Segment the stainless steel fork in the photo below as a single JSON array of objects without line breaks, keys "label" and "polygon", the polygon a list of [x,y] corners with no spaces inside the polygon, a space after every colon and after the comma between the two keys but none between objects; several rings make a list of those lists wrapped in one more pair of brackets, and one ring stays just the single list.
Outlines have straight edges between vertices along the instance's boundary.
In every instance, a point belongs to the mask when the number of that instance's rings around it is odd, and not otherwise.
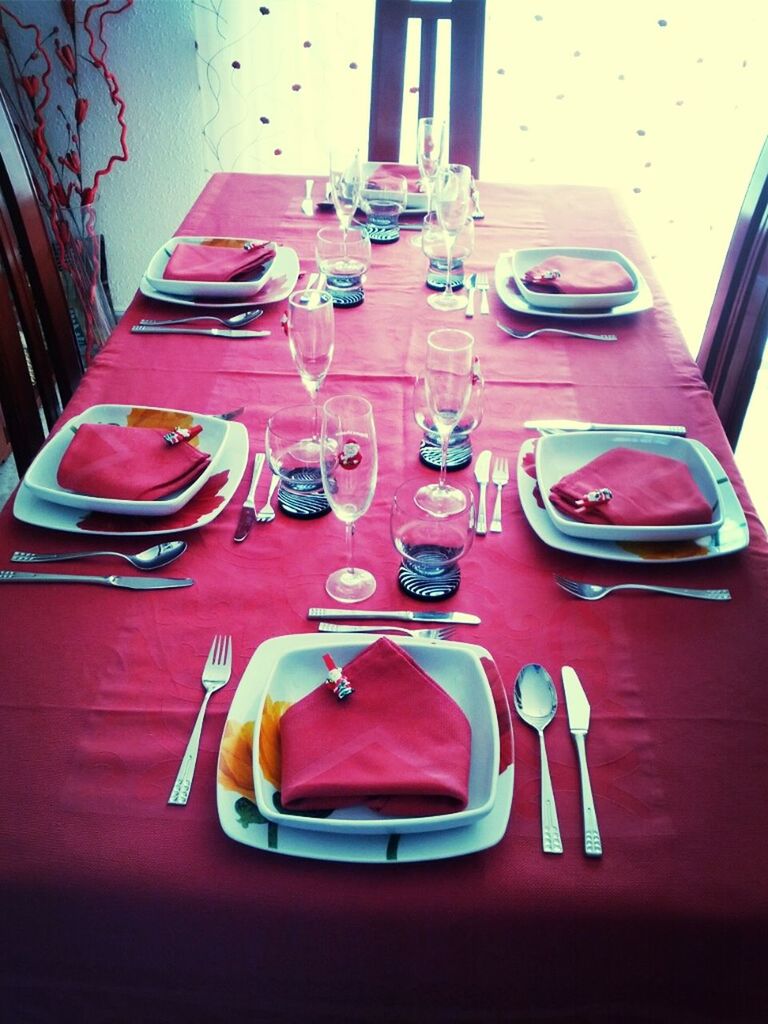
[{"label": "stainless steel fork", "polygon": [[275,519],[275,511],[271,504],[272,498],[277,487],[280,481],[280,477],[273,473],[270,484],[267,499],[265,503],[259,511],[255,515],[255,521],[261,523],[270,522]]},{"label": "stainless steel fork", "polygon": [[502,532],[501,512],[502,490],[509,480],[509,466],[507,458],[497,458],[494,463],[492,475],[492,483],[496,485],[497,489],[496,496],[490,529],[491,532]]},{"label": "stainless steel fork", "polygon": [[599,341],[612,342],[618,340],[617,335],[613,334],[599,334],[587,333],[564,329],[560,329],[549,327],[540,328],[529,331],[521,331],[507,326],[497,321],[497,327],[512,337],[521,340],[528,339],[544,333],[550,333],[579,338]]},{"label": "stainless steel fork", "polygon": [[631,589],[656,592],[677,596],[710,600],[725,601],[731,599],[731,593],[726,589],[692,589],[669,587],[658,585],[647,585],[632,583],[602,586],[571,580],[555,574],[554,578],[556,583],[573,596],[586,600],[593,601],[601,599],[614,591]]},{"label": "stainless steel fork", "polygon": [[356,626],[323,622],[319,622],[317,631],[330,632],[339,632],[346,633],[350,632],[373,633],[394,633],[409,636],[420,639],[449,639],[454,633],[453,627],[415,629],[393,626]]},{"label": "stainless steel fork", "polygon": [[489,281],[487,273],[483,272],[477,274],[476,288],[480,295],[480,313],[485,315],[489,314],[489,304],[488,297]]},{"label": "stainless steel fork", "polygon": [[231,674],[232,647],[230,635],[215,635],[202,674],[202,684],[206,692],[203,700],[167,804],[183,805],[187,803],[194,775],[204,718],[208,702],[212,694],[227,684]]}]

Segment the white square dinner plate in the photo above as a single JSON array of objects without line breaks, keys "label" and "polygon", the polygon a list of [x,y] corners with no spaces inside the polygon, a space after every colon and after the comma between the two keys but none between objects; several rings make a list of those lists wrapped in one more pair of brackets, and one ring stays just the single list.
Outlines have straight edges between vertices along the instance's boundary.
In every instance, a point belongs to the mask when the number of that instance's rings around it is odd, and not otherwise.
[{"label": "white square dinner plate", "polygon": [[[169,515],[180,510],[200,491],[213,472],[217,458],[229,436],[230,424],[218,417],[189,412],[129,405],[104,404],[91,407],[69,421],[49,439],[30,465],[22,481],[33,494],[47,502],[92,511],[157,517]],[[209,463],[200,475],[186,487],[158,500],[126,500],[82,494],[62,488],[57,481],[57,473],[60,462],[74,437],[77,427],[84,423],[101,424],[115,424],[131,429],[155,427],[171,430],[178,426],[186,427],[201,426],[203,431],[193,440],[199,450],[211,456]]]},{"label": "white square dinner plate", "polygon": [[[555,527],[563,533],[587,539],[611,541],[669,541],[691,539],[715,533],[723,524],[723,511],[716,480],[708,463],[703,459],[699,448],[685,437],[629,432],[603,431],[599,432],[576,432],[547,435],[537,439],[535,460],[537,480],[546,511]],[[713,510],[711,520],[701,523],[670,526],[642,526],[587,523],[561,513],[550,500],[550,489],[564,476],[573,472],[606,452],[619,447],[675,459],[688,467],[700,491]]]},{"label": "white square dinner plate", "polygon": [[[492,694],[476,647],[453,643],[440,644],[388,636],[407,652],[463,710],[471,726],[471,750],[468,805],[463,811],[422,817],[395,817],[382,815],[362,805],[335,810],[326,816],[303,814],[286,811],[282,806],[279,792],[265,776],[260,765],[258,745],[254,743],[254,780],[257,805],[264,818],[286,826],[314,831],[361,834],[421,832],[463,827],[490,812],[496,796],[499,755],[499,730]],[[261,646],[254,656],[261,659],[261,673],[266,681],[257,719],[256,735],[260,734],[267,700],[293,704],[323,683],[326,673],[321,657],[328,652],[341,667],[379,638],[374,636],[320,634],[309,638],[301,637],[301,645],[297,645],[295,637],[282,637]]]},{"label": "white square dinner plate", "polygon": [[[512,257],[512,272],[520,293],[528,304],[539,309],[569,312],[582,312],[615,308],[628,304],[637,298],[640,285],[639,271],[630,260],[617,250],[596,248],[572,247],[546,247],[521,249],[515,251]],[[634,287],[630,291],[595,294],[565,294],[540,292],[527,286],[525,282],[525,273],[553,256],[567,256],[587,260],[618,263],[625,270],[632,280]]]},{"label": "white square dinner plate", "polygon": [[[276,247],[276,256],[255,271],[251,277],[234,281],[191,281],[166,279],[163,275],[173,252],[180,243],[195,245],[202,245],[213,236],[176,236],[167,241],[153,256],[145,272],[145,278],[152,288],[167,295],[188,299],[234,300],[239,299],[246,301],[255,296],[267,285],[272,278],[280,273],[281,264],[277,257],[281,247]],[[252,242],[257,245],[264,244],[264,240],[252,239],[234,239],[217,237],[217,241],[228,242],[241,247],[247,242]]]}]

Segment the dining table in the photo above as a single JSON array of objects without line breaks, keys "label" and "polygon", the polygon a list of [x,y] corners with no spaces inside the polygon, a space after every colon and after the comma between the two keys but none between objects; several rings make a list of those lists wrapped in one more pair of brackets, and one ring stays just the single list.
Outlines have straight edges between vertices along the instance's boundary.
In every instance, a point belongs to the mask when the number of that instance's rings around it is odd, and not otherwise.
[{"label": "dining table", "polygon": [[[142,318],[182,317],[198,311],[138,281],[136,295],[64,410],[51,442],[72,418],[103,404],[211,415],[237,410],[238,452],[198,503],[157,520],[68,509],[48,518],[22,484],[0,513],[0,571],[29,568],[10,561],[13,552],[135,551],[172,538],[187,541],[186,553],[158,574],[192,578],[188,588],[142,592],[75,583],[0,584],[0,1019],[9,1022],[336,1022],[754,1022],[768,1020],[764,971],[768,950],[768,541],[700,374],[636,227],[616,193],[605,187],[478,183],[483,207],[465,272],[488,274],[488,313],[441,312],[427,303],[427,259],[407,229],[394,244],[373,244],[361,305],[335,308],[336,350],[318,399],[353,393],[372,403],[378,444],[378,478],[372,505],[356,524],[356,560],[376,576],[376,593],[358,606],[337,605],[325,594],[325,577],[344,562],[344,526],[335,515],[301,518],[282,511],[233,542],[254,454],[265,451],[266,420],[279,408],[308,403],[283,327],[288,292],[316,273],[315,233],[337,219],[326,203],[305,212],[303,176],[213,173],[175,235],[265,239],[297,254],[298,270],[250,327],[270,332],[257,338],[131,332]],[[465,612],[479,617],[432,646],[443,656],[464,646],[484,652],[500,729],[499,780],[511,802],[486,840],[463,842],[464,830],[345,841],[266,820],[226,768],[225,729],[249,724],[243,684],[256,696],[272,670],[263,652],[323,637],[308,610],[319,607],[336,623],[341,609]],[[539,432],[525,423],[548,418],[623,424],[678,424],[708,456],[726,507],[727,529],[709,540],[584,547],[546,526],[530,471]],[[422,461],[412,398],[430,332],[444,326],[470,331],[484,382],[482,418],[471,434],[472,461],[448,475],[478,495],[473,468],[482,449],[509,461],[510,477],[502,492],[501,531],[474,536],[454,595],[431,603],[401,591],[389,520],[393,492],[407,478],[437,479]],[[511,290],[507,254],[550,245],[615,250],[637,267],[646,293],[638,305],[571,320],[520,305]],[[542,665],[553,681],[559,705],[545,737],[563,853],[542,850],[539,738],[515,711],[514,682],[527,665]],[[167,801],[203,695],[201,674],[213,636],[232,637],[232,679],[209,699],[189,800],[176,806]],[[563,693],[562,667],[576,669],[591,708],[586,750],[603,855],[585,852],[579,763]],[[584,602],[555,584],[555,574],[582,581],[728,589],[730,601],[708,601],[634,590]],[[80,574],[151,576],[105,556],[32,569]],[[550,333],[518,341],[496,323],[522,330],[545,326],[617,335],[611,343]],[[256,508],[267,498],[268,467],[256,491]]]}]

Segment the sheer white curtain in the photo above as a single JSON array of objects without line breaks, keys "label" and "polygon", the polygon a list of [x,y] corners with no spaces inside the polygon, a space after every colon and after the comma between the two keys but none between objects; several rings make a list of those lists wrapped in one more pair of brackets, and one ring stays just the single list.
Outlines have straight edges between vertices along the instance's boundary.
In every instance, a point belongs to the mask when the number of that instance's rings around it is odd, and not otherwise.
[{"label": "sheer white curtain", "polygon": [[[667,0],[654,6],[593,0],[487,0],[487,14],[481,176],[484,181],[607,184],[622,193],[694,351],[698,346],[731,230],[753,165],[766,134],[768,6],[763,0],[707,5],[690,0]],[[203,113],[202,133],[207,169],[324,174],[329,146],[341,135],[367,149],[374,0],[196,0],[194,7]],[[407,64],[404,108],[408,125],[414,121],[418,66],[412,58]],[[407,126],[401,156],[408,158]]]}]

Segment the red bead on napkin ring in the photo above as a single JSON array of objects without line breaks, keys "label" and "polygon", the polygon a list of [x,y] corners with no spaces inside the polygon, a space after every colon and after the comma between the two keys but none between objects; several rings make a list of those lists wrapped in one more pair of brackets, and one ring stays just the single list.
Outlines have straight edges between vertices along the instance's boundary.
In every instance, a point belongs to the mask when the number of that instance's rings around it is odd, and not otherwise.
[{"label": "red bead on napkin ring", "polygon": [[354,688],[350,685],[349,681],[343,674],[342,670],[337,667],[333,659],[329,654],[324,654],[323,660],[328,670],[328,675],[324,685],[330,688],[339,701],[345,700],[354,692]]},{"label": "red bead on napkin ring", "polygon": [[586,492],[582,498],[575,501],[575,505],[580,508],[589,508],[609,502],[613,497],[612,491],[608,488],[602,488]]}]

